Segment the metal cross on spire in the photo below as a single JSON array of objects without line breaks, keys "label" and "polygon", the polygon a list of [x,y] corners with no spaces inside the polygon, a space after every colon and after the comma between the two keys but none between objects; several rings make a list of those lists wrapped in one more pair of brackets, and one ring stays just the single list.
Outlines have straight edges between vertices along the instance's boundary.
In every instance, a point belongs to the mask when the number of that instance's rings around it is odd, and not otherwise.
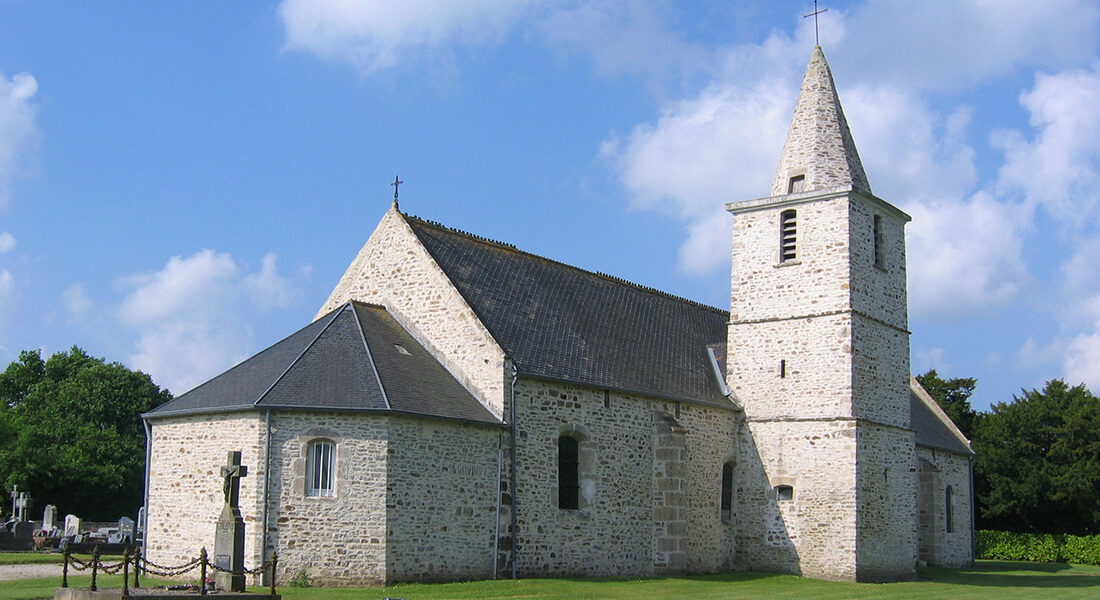
[{"label": "metal cross on spire", "polygon": [[818,10],[818,1],[814,0],[815,12],[803,16],[805,17],[803,18],[814,17],[815,21],[815,45],[820,46],[818,24],[818,15],[828,11],[828,8]]},{"label": "metal cross on spire", "polygon": [[394,194],[393,205],[396,209],[398,206],[398,195],[399,185],[405,182],[400,180],[398,176],[395,176],[395,181],[390,185],[393,185],[395,189]]}]

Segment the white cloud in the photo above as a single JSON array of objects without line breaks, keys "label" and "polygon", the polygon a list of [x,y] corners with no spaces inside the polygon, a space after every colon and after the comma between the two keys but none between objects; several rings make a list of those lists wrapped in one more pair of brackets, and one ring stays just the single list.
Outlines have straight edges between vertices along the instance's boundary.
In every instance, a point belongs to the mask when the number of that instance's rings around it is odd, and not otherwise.
[{"label": "white cloud", "polygon": [[978,83],[1009,72],[1021,65],[1036,66],[1064,65],[1087,59],[1096,48],[1100,21],[1100,8],[1094,0],[996,0],[926,0],[919,2],[899,2],[891,0],[872,0],[847,12],[848,28],[860,34],[841,41],[834,54],[851,62],[846,77],[866,81],[892,81],[923,89],[947,89]]},{"label": "white cloud", "polygon": [[1006,153],[1006,162],[1000,172],[1000,188],[1009,191],[1019,191],[1029,202],[1041,205],[1054,216],[1068,224],[1095,225],[1100,214],[1097,202],[1100,183],[1100,109],[1100,60],[1087,70],[1074,70],[1051,75],[1038,74],[1034,88],[1021,94],[1020,101],[1030,114],[1030,123],[1037,131],[1030,141],[1019,131],[999,131],[994,138],[994,145]]},{"label": "white cloud", "polygon": [[278,9],[286,30],[288,48],[309,50],[326,59],[347,61],[366,73],[390,67],[409,54],[440,52],[446,53],[450,44],[472,46],[497,44],[511,27],[543,0],[405,0],[398,2],[387,0],[284,0]]},{"label": "white cloud", "polygon": [[944,348],[936,347],[925,350],[915,351],[913,357],[914,360],[913,369],[915,373],[924,373],[931,369],[936,370],[939,375],[945,377],[949,377],[952,371],[952,366],[947,362],[946,357],[947,353]]},{"label": "white cloud", "polygon": [[1023,239],[1020,230],[1027,217],[1022,209],[1003,204],[987,193],[979,193],[965,201],[945,199],[906,206],[913,219],[907,230],[907,253],[910,312],[926,318],[953,318],[988,314],[1016,299],[1030,280],[1023,258]]},{"label": "white cloud", "polygon": [[7,270],[0,270],[0,327],[6,322],[15,304],[17,297],[17,293],[13,275]]},{"label": "white cloud", "polygon": [[0,209],[5,208],[10,198],[10,187],[12,182],[24,169],[24,163],[27,154],[37,143],[39,134],[34,122],[36,110],[32,100],[37,91],[37,83],[34,77],[26,73],[17,74],[10,79],[0,72]]},{"label": "white cloud", "polygon": [[13,249],[17,244],[16,238],[7,232],[0,232],[0,254],[6,253]]},{"label": "white cloud", "polygon": [[188,390],[245,358],[253,352],[252,332],[248,324],[253,307],[261,309],[286,306],[301,293],[296,282],[278,274],[275,254],[266,255],[258,272],[249,272],[228,254],[202,250],[189,257],[172,257],[160,271],[127,277],[121,283],[130,290],[118,310],[118,319],[139,334],[135,352],[130,358],[131,366],[149,373],[157,383],[178,394]]},{"label": "white cloud", "polygon": [[93,309],[93,303],[87,295],[82,284],[74,284],[65,290],[62,294],[62,300],[69,312],[71,318],[75,321],[82,321],[86,319]]}]

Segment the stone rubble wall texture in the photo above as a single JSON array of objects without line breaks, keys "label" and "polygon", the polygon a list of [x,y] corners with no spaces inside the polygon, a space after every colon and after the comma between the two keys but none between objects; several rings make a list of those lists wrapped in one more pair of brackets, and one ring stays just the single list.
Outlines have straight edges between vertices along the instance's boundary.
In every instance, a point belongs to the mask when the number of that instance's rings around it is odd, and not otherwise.
[{"label": "stone rubble wall texture", "polygon": [[[386,582],[387,530],[386,496],[388,451],[390,436],[387,416],[331,413],[280,412],[272,414],[271,467],[268,543],[279,555],[278,579],[285,582],[303,572],[319,584],[382,583]],[[324,438],[335,443],[334,495],[330,497],[308,496],[305,481],[308,443]]]},{"label": "stone rubble wall texture", "polygon": [[[733,526],[720,520],[719,505],[721,466],[735,454],[735,412],[698,405],[680,404],[680,419],[675,419],[675,403],[616,392],[605,391],[581,386],[520,378],[516,393],[518,434],[516,508],[518,519],[517,566],[520,576],[636,576],[689,571],[709,572],[731,567],[734,549]],[[582,506],[581,510],[559,510],[557,494],[557,437],[579,431],[594,450],[590,468],[581,468]],[[672,432],[663,415],[671,415],[683,432]]]},{"label": "stone rubble wall texture", "polygon": [[[928,489],[921,489],[920,510],[929,517],[930,539],[922,539],[922,546],[928,545],[927,556],[922,548],[921,558],[933,566],[958,568],[973,565],[973,518],[970,489],[970,457],[925,447],[917,447],[917,455],[928,468],[920,475],[927,478]],[[946,532],[946,489],[950,484],[954,489],[953,532]]]},{"label": "stone rubble wall texture", "polygon": [[240,480],[239,506],[246,527],[245,568],[254,568],[261,564],[259,537],[262,514],[258,489],[263,480],[263,443],[265,428],[262,416],[257,413],[235,413],[223,415],[205,415],[153,420],[149,471],[148,526],[145,551],[147,560],[166,567],[178,566],[198,557],[203,546],[213,556],[216,523],[224,503],[223,482],[220,472],[230,450],[242,451],[242,464],[248,467],[248,475]]},{"label": "stone rubble wall texture", "polygon": [[916,578],[917,550],[917,467],[914,443],[914,433],[910,430],[859,421],[857,428],[857,528],[858,534],[857,557],[857,581],[890,581]]},{"label": "stone rubble wall texture", "polygon": [[387,306],[403,324],[412,327],[414,336],[497,417],[502,417],[504,409],[504,352],[417,238],[400,213],[390,209],[347,270],[319,312],[318,318],[351,300]]},{"label": "stone rubble wall texture", "polygon": [[[856,578],[857,525],[856,498],[853,492],[857,484],[856,468],[853,460],[856,450],[857,426],[853,420],[822,420],[793,424],[783,421],[750,421],[745,428],[741,446],[743,469],[737,488],[738,525],[740,532],[737,542],[739,567],[750,570],[789,573],[828,579],[852,580]],[[779,484],[793,487],[793,500],[778,501],[774,489]]]},{"label": "stone rubble wall texture", "polygon": [[[387,583],[410,581],[445,581],[492,578],[496,547],[498,467],[507,468],[500,453],[502,432],[496,427],[403,417],[390,417],[389,423],[389,445],[386,511],[387,515]],[[501,531],[509,524],[502,520]]]}]

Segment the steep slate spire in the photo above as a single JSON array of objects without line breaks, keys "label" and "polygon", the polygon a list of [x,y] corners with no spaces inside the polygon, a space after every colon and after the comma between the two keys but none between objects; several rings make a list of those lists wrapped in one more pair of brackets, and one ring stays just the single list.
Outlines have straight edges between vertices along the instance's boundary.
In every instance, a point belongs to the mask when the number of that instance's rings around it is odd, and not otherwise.
[{"label": "steep slate spire", "polygon": [[[772,197],[793,192],[851,188],[870,194],[870,187],[842,110],[830,69],[820,46],[815,46],[806,72],[771,192]],[[805,177],[801,182],[796,179],[792,187],[792,178]]]}]

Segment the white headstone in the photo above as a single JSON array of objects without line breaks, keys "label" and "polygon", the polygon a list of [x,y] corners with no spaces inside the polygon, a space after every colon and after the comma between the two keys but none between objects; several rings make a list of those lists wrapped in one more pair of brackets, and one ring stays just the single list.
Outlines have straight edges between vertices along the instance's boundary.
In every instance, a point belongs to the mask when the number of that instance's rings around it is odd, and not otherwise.
[{"label": "white headstone", "polygon": [[65,516],[64,525],[64,534],[66,537],[76,535],[80,533],[82,523],[80,518],[72,514],[70,514]]},{"label": "white headstone", "polygon": [[56,522],[56,506],[51,504],[46,506],[43,513],[41,529],[48,532],[56,529],[55,520]]}]

